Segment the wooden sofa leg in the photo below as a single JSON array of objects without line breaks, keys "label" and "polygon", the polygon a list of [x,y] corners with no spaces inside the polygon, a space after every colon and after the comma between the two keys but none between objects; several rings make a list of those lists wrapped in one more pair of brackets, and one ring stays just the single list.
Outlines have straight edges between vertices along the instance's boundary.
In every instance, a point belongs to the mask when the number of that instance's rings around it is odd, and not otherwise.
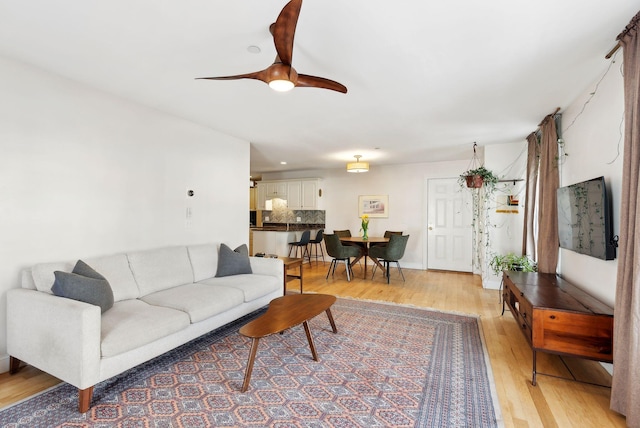
[{"label": "wooden sofa leg", "polygon": [[92,398],[93,390],[93,386],[85,389],[79,389],[79,413],[85,413],[89,410]]},{"label": "wooden sofa leg", "polygon": [[10,374],[14,374],[18,372],[20,368],[21,362],[22,361],[12,356],[10,356]]}]

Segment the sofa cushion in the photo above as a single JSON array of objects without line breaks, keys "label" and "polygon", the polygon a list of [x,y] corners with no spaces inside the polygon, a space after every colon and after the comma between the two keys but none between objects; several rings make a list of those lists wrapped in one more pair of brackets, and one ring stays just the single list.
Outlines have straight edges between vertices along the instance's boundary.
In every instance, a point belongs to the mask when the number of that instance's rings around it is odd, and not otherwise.
[{"label": "sofa cushion", "polygon": [[110,283],[114,297],[114,301],[124,300],[139,297],[139,292],[138,287],[132,273],[126,254],[118,254],[114,255],[84,259],[85,261],[97,271],[101,273]]},{"label": "sofa cushion", "polygon": [[224,243],[220,245],[217,271],[215,277],[222,277],[243,274],[251,274],[252,272],[248,254],[248,249],[245,243],[233,250]]},{"label": "sofa cushion", "polygon": [[205,279],[215,277],[218,263],[218,249],[216,244],[202,244],[200,245],[193,245],[187,247],[188,252],[193,271],[194,279],[194,283]]},{"label": "sofa cushion", "polygon": [[222,286],[237,289],[243,292],[245,302],[249,302],[264,296],[276,290],[283,289],[283,283],[277,278],[273,276],[254,274],[244,274],[240,275],[229,276],[222,278],[212,278],[199,282],[201,284],[206,284],[210,286]]},{"label": "sofa cushion", "polygon": [[51,288],[55,280],[54,271],[72,272],[75,262],[69,262],[40,263],[33,266],[32,270],[32,274],[34,282],[38,291],[46,292],[52,294]]},{"label": "sofa cushion", "polygon": [[100,274],[81,260],[77,261],[72,273],[57,271],[54,272],[55,280],[51,290],[55,295],[92,304],[100,307],[103,314],[113,306],[114,300],[113,294],[108,281]]},{"label": "sofa cushion", "polygon": [[112,309],[103,314],[101,321],[101,354],[103,358],[114,356],[135,349],[186,328],[189,324],[189,317],[185,312],[163,307],[150,305],[138,299],[131,299],[120,301],[115,303]]},{"label": "sofa cushion", "polygon": [[189,314],[191,323],[195,323],[231,309],[242,304],[244,300],[244,296],[242,290],[227,287],[201,284],[187,284],[147,295],[141,298],[145,302],[153,305],[171,308],[183,311]]},{"label": "sofa cushion", "polygon": [[186,247],[181,246],[177,247],[168,247],[151,250],[129,253],[128,254],[129,263],[140,292],[140,296],[144,296],[151,293],[189,283],[193,283],[193,273]]},{"label": "sofa cushion", "polygon": [[37,290],[33,276],[32,268],[26,268],[28,269],[23,269],[21,272],[21,287],[27,289]]}]

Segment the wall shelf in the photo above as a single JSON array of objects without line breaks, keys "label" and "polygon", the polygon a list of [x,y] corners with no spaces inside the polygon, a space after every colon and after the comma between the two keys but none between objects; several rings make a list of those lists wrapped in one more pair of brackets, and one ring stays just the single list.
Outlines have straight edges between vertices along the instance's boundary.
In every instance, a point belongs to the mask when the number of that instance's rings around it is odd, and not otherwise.
[{"label": "wall shelf", "polygon": [[510,182],[514,182],[513,183],[515,186],[516,182],[524,181],[524,179],[519,178],[517,179],[502,179],[498,180],[498,183]]}]

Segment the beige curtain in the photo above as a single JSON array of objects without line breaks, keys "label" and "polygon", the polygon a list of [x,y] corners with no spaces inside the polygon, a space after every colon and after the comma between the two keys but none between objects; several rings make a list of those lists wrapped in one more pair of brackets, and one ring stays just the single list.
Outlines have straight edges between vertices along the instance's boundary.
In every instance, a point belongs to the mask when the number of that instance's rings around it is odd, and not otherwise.
[{"label": "beige curtain", "polygon": [[618,257],[617,283],[614,316],[614,370],[611,397],[611,408],[620,413],[626,415],[628,427],[640,427],[640,244],[640,64],[640,38],[638,34],[638,24],[640,20],[639,12],[618,38],[623,49],[625,117],[624,152],[620,223],[620,245]]},{"label": "beige curtain", "polygon": [[556,273],[557,262],[559,250],[559,242],[557,224],[557,210],[556,193],[559,186],[558,153],[556,122],[552,114],[545,118],[541,124],[539,187],[538,212],[545,215],[538,215],[538,236],[545,238],[537,241],[537,253],[538,271],[544,273]]},{"label": "beige curtain", "polygon": [[536,231],[537,206],[538,170],[539,166],[540,150],[537,133],[533,132],[527,137],[528,147],[528,153],[526,171],[526,184],[524,214],[524,227],[523,232],[522,255],[528,255],[532,260],[537,261]]}]

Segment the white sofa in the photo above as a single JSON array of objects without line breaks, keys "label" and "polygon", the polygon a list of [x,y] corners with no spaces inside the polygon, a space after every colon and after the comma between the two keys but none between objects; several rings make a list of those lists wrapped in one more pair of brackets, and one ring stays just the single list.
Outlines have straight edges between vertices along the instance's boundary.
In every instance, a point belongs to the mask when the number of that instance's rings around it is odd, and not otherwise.
[{"label": "white sofa", "polygon": [[71,272],[76,261],[38,264],[22,272],[22,288],[9,290],[7,294],[7,346],[12,374],[17,371],[21,360],[79,388],[79,410],[83,413],[89,409],[94,385],[267,305],[272,299],[283,295],[283,260],[250,257],[251,274],[215,277],[218,263],[218,244],[169,247],[82,260],[107,279],[114,294],[114,306],[102,314],[99,306],[56,296],[51,291],[55,271]]}]

